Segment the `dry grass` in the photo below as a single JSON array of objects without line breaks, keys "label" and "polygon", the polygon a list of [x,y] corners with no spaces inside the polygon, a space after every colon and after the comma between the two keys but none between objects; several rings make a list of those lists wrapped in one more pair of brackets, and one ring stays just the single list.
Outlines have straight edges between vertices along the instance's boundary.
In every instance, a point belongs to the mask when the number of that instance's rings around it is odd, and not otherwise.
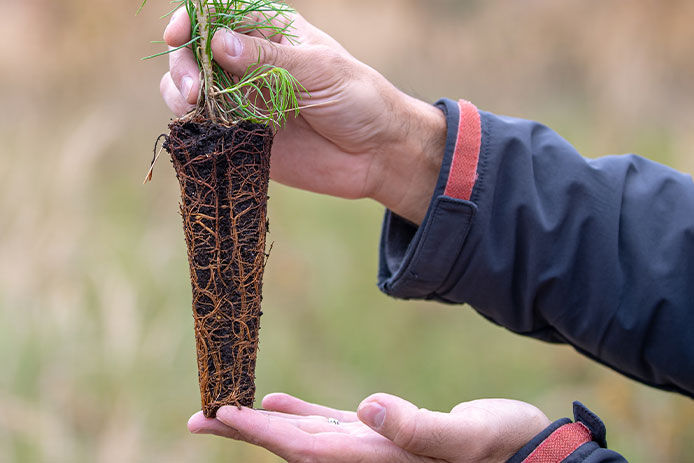
[{"label": "dry grass", "polygon": [[[138,58],[157,50],[146,41],[157,37],[162,26],[155,16],[165,8],[154,1],[142,17],[133,17],[137,2],[28,0],[4,5],[0,25],[11,39],[0,43],[0,86],[2,90],[0,200],[0,461],[30,462],[278,461],[263,451],[218,439],[187,435],[186,418],[199,407],[185,250],[176,206],[177,188],[170,167],[160,162],[152,185],[140,187],[156,136],[164,129],[169,116],[156,91],[166,61],[140,63]],[[260,394],[278,390],[352,409],[364,395],[380,390],[398,393],[430,408],[445,409],[462,400],[486,396],[507,396],[535,402],[554,417],[569,414],[572,399],[581,399],[607,419],[611,444],[636,461],[681,461],[694,450],[694,408],[689,400],[645,388],[577,356],[570,348],[541,345],[492,327],[469,310],[388,300],[374,289],[379,210],[376,205],[319,197],[273,185],[271,206],[273,253],[268,270],[258,381]],[[562,132],[585,153],[638,152],[692,173],[694,118],[693,5],[686,1],[626,3],[576,0],[519,2],[434,0],[430,1],[296,0],[296,7],[409,92],[430,100],[443,96],[469,98],[485,109],[542,120]]]}]

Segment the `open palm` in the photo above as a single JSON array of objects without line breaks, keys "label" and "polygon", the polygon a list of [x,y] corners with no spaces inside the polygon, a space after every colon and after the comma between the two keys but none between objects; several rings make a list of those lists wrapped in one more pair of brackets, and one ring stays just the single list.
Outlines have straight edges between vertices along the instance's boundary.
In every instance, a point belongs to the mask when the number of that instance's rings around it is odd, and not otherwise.
[{"label": "open palm", "polygon": [[[200,413],[195,414],[187,424],[191,432],[212,434],[248,442],[265,448],[291,463],[310,462],[342,463],[353,462],[373,463],[388,462],[447,462],[451,463],[504,461],[549,424],[549,420],[537,408],[525,403],[511,400],[497,399],[478,400],[459,404],[449,413],[434,412],[419,408],[400,398],[385,394],[376,394],[364,400],[356,413],[338,410],[306,402],[285,394],[270,394],[262,402],[264,410],[254,410],[246,408],[223,407],[218,411],[216,419],[207,419]],[[374,424],[372,412],[379,407],[387,411]]]}]

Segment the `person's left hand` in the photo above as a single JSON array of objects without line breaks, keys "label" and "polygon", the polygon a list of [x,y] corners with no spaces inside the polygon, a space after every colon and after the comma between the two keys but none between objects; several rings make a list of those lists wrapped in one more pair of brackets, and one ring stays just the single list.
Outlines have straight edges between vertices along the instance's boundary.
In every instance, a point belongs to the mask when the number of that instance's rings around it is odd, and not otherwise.
[{"label": "person's left hand", "polygon": [[206,419],[200,412],[192,416],[187,425],[191,433],[216,435],[244,441],[263,447],[291,463],[318,462],[342,463],[351,462],[373,463],[382,462],[446,462],[451,463],[505,461],[551,423],[537,407],[519,401],[500,399],[487,399],[461,403],[447,413],[433,412],[416,406],[398,397],[386,394],[374,394],[363,401],[356,412],[341,411],[303,401],[285,394],[270,394],[262,401],[263,411],[246,408],[223,407],[218,410],[216,419]]}]

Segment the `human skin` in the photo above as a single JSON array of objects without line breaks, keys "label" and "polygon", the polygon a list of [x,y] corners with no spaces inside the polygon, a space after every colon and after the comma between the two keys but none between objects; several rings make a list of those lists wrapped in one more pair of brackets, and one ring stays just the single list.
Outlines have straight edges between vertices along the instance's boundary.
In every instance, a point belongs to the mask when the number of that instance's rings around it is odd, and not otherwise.
[{"label": "human skin", "polygon": [[[350,199],[372,198],[401,216],[417,224],[422,222],[431,199],[442,161],[446,135],[446,126],[444,114],[433,106],[409,96],[399,90],[375,70],[357,60],[333,39],[310,24],[299,15],[294,15],[292,32],[296,37],[291,45],[285,37],[277,36],[269,40],[224,30],[217,33],[211,42],[215,60],[233,75],[243,75],[250,66],[259,62],[284,67],[292,73],[311,95],[302,94],[298,104],[305,107],[298,117],[289,116],[286,124],[277,134],[273,145],[271,176],[275,181],[297,188]],[[161,92],[167,104],[177,116],[182,116],[192,109],[197,100],[200,86],[199,71],[189,48],[170,53],[170,71],[161,80]],[[169,46],[177,47],[190,41],[190,24],[186,11],[179,10],[173,17],[163,36]]]},{"label": "human skin", "polygon": [[[504,462],[550,423],[546,416],[534,406],[522,402],[502,399],[483,399],[459,404],[448,413],[435,412],[420,408],[398,397],[386,394],[374,394],[363,401],[355,412],[347,412],[309,403],[285,394],[269,394],[262,402],[263,410],[253,410],[248,408],[222,407],[217,413],[216,419],[206,419],[201,412],[192,416],[188,424],[189,431],[198,434],[212,434],[248,442],[265,448],[291,463],[312,462],[340,463],[357,462],[365,463],[396,462],[420,463],[431,462],[467,463],[478,462]],[[328,418],[340,420],[338,424]]]},{"label": "human skin", "polygon": [[[214,59],[233,75],[243,75],[248,67],[259,62],[284,67],[296,77],[310,95],[303,94],[299,103],[305,107],[298,118],[289,117],[285,126],[278,132],[273,146],[271,175],[274,180],[297,188],[350,199],[372,198],[399,215],[418,225],[422,222],[431,199],[442,161],[446,135],[445,119],[440,109],[404,94],[373,69],[357,60],[333,39],[296,14],[292,16],[295,38],[292,44],[279,35],[268,40],[261,37],[220,30],[212,40]],[[391,394],[376,394],[364,400],[355,412],[345,412],[305,402],[285,394],[271,394],[263,400],[263,410],[229,407],[222,407],[213,420],[196,413],[187,424],[191,432],[213,434],[259,445],[291,462],[482,462],[505,461],[551,422],[533,405],[511,400],[489,399],[460,403],[448,413],[427,411]],[[182,116],[194,108],[200,88],[199,72],[190,49],[184,48],[170,54],[170,70],[161,80],[161,94],[175,115]],[[186,14],[180,10],[173,17],[163,36],[170,47],[178,47],[190,40],[190,24]],[[340,425],[329,422],[328,417],[340,420]]]}]

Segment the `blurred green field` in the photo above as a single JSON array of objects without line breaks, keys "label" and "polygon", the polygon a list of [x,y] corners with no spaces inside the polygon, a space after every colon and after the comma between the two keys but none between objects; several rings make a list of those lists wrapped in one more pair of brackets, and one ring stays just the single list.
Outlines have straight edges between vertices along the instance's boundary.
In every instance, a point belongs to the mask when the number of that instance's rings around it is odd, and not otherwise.
[{"label": "blurred green field", "polygon": [[[158,82],[167,60],[142,63],[138,58],[159,50],[147,40],[159,38],[164,22],[157,18],[169,4],[153,0],[141,17],[133,16],[139,2],[26,0],[5,5],[0,25],[10,39],[0,42],[0,140],[0,462],[277,462],[268,452],[234,442],[186,433],[186,421],[199,407],[187,263],[177,202],[178,189],[171,166],[160,160],[152,184],[142,186],[155,139],[171,117],[158,96]],[[552,419],[570,415],[572,400],[582,400],[608,422],[608,443],[634,462],[683,462],[694,456],[694,407],[691,400],[641,386],[579,356],[569,347],[548,345],[520,337],[488,323],[469,308],[393,300],[379,293],[375,284],[381,207],[367,201],[347,201],[315,195],[272,184],[270,209],[272,252],[267,269],[257,380],[258,396],[279,390],[336,407],[354,409],[361,399],[375,391],[391,392],[430,409],[447,410],[459,402],[482,397],[508,397],[535,403]],[[357,56],[388,76],[402,89],[431,102],[441,96],[469,99],[486,110],[540,120],[558,130],[588,156],[634,151],[690,173],[694,172],[694,59],[693,4],[684,0],[661,3],[535,0],[530,2],[415,0],[295,0],[294,5],[312,21],[336,37]]]}]

